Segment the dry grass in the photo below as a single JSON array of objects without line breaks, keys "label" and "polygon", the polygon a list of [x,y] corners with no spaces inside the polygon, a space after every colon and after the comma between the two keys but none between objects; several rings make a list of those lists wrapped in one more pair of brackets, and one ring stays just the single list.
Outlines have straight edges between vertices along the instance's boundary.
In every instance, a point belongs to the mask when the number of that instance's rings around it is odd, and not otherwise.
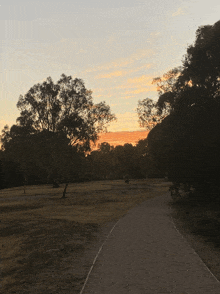
[{"label": "dry grass", "polygon": [[103,228],[120,218],[136,205],[148,199],[162,194],[168,191],[168,184],[160,180],[149,179],[133,181],[128,185],[121,181],[108,181],[74,184],[68,185],[67,199],[61,199],[63,187],[54,189],[47,185],[43,186],[27,186],[25,195],[22,188],[5,189],[0,191],[1,229],[0,245],[2,258],[1,268],[2,274],[2,293],[40,293],[79,293],[89,269],[93,257],[90,253],[92,248],[95,250],[103,236]]},{"label": "dry grass", "polygon": [[172,216],[175,223],[180,232],[181,232],[204,262],[219,281],[220,279],[220,237],[219,233],[220,227],[220,203],[218,202],[205,201],[201,201],[201,197],[196,199],[186,197],[175,202],[171,203],[172,211]]}]

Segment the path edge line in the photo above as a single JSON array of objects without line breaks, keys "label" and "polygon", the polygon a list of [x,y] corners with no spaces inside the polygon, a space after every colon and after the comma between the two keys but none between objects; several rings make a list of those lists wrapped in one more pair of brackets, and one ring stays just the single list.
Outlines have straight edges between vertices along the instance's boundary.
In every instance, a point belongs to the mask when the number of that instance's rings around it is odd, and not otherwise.
[{"label": "path edge line", "polygon": [[[175,224],[172,215],[171,217],[171,213],[170,215],[169,213],[170,219],[175,229],[182,238],[189,244],[192,249],[194,253],[195,254],[197,255],[202,263],[208,271],[214,278],[219,284],[220,282],[217,278],[211,271],[199,255],[191,245],[186,239],[180,232],[177,228]],[[173,208],[169,207],[171,211],[173,210],[171,209]]]},{"label": "path edge line", "polygon": [[81,290],[79,294],[82,294],[88,281],[90,275],[97,259],[103,247],[110,235],[114,229],[116,225],[117,225],[120,220],[120,218],[114,225],[107,236],[105,240],[99,249],[98,252],[95,257],[88,273],[85,281]]}]

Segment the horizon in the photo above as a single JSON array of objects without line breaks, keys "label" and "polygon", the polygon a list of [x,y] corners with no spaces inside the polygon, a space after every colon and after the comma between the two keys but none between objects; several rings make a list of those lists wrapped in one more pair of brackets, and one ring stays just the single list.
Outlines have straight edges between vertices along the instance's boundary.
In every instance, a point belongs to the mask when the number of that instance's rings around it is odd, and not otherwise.
[{"label": "horizon", "polygon": [[138,142],[140,140],[146,139],[148,135],[149,131],[145,130],[141,131],[135,131],[131,132],[127,131],[116,132],[112,132],[102,133],[98,135],[100,136],[95,145],[96,146],[92,145],[92,150],[98,150],[100,144],[105,142],[110,144],[110,145],[116,147],[114,146],[122,145],[122,146],[127,143],[132,145],[135,146]]}]

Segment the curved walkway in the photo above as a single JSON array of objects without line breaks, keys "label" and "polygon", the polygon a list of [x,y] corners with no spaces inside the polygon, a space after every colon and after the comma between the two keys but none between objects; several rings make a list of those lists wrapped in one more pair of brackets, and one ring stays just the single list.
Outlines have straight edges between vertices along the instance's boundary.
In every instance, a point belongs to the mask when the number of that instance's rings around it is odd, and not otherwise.
[{"label": "curved walkway", "polygon": [[180,294],[220,294],[220,283],[211,273],[189,244],[176,229],[169,214],[170,210],[167,203],[170,199],[170,195],[166,194],[165,195],[150,199],[129,211],[125,216],[121,218],[112,231],[99,254],[96,260],[93,268],[81,293],[86,294],[165,294],[169,293]]}]

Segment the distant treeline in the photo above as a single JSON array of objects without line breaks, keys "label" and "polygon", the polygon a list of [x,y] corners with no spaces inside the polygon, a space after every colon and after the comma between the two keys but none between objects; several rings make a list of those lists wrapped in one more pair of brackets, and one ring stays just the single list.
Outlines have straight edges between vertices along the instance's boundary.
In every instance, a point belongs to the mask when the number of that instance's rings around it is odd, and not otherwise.
[{"label": "distant treeline", "polygon": [[[79,182],[96,180],[121,179],[128,177],[131,179],[139,179],[149,177],[163,177],[164,175],[154,165],[147,156],[146,139],[144,140],[140,140],[136,146],[129,144],[124,144],[124,146],[119,145],[115,147],[106,142],[101,143],[98,150],[93,151],[86,156],[83,154],[80,155],[80,165],[78,160],[77,167],[68,182]],[[47,170],[38,166],[34,163],[30,164],[28,168],[29,171],[27,175],[23,171],[22,165],[17,162],[5,160],[3,151],[1,151],[0,169],[1,189],[6,188],[25,185],[51,184],[55,181],[59,183],[64,182],[60,177],[51,177]]]}]

